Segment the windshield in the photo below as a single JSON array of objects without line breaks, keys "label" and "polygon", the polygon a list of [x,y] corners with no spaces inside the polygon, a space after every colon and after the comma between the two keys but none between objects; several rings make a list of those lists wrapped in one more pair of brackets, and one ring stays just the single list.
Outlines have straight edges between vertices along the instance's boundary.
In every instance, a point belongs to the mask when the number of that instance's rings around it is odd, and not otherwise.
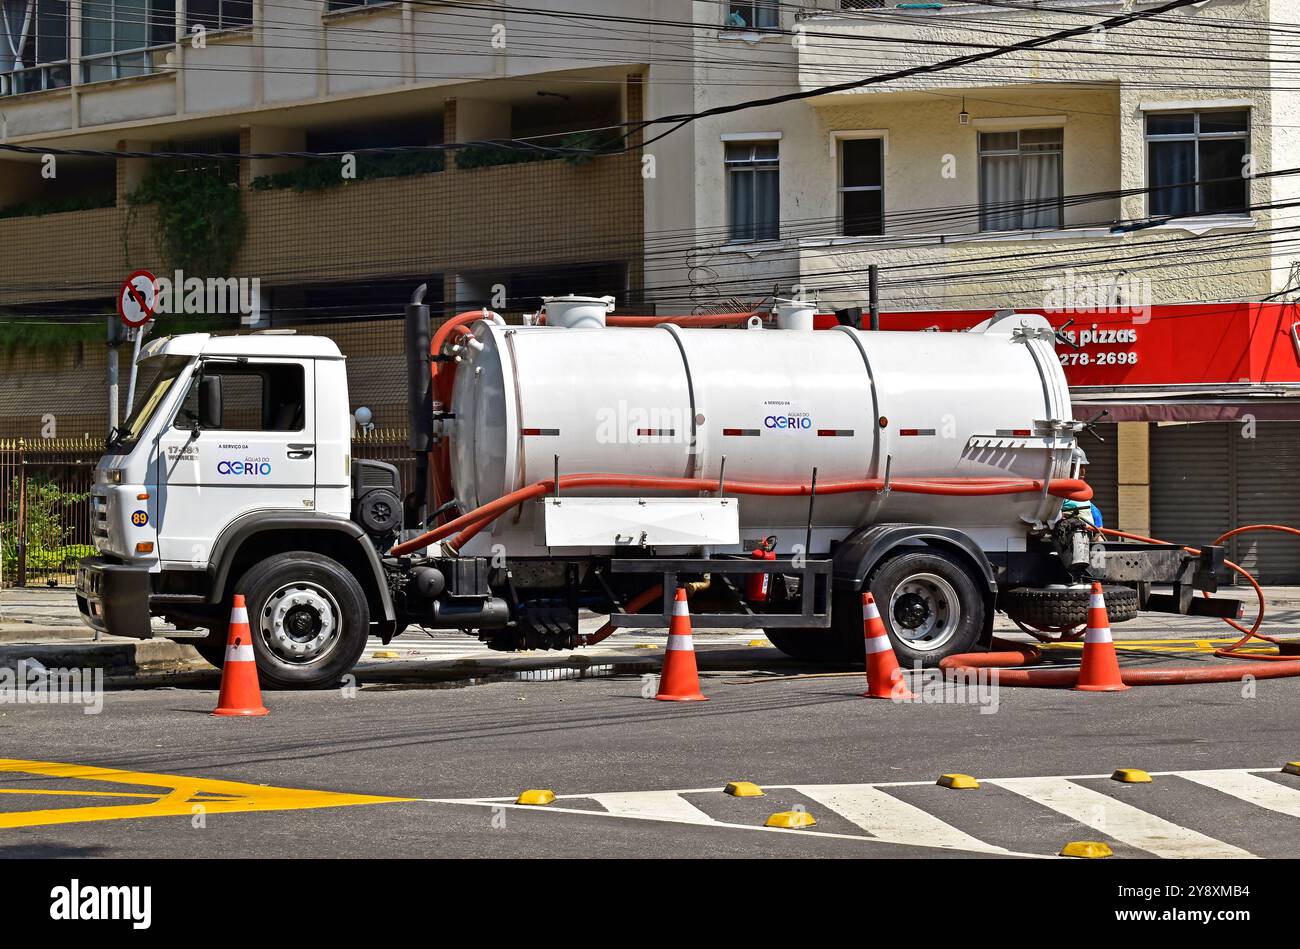
[{"label": "windshield", "polygon": [[163,358],[152,381],[123,425],[110,435],[109,447],[128,449],[134,446],[173,386],[176,380],[189,364],[192,357],[184,356],[168,356]]}]

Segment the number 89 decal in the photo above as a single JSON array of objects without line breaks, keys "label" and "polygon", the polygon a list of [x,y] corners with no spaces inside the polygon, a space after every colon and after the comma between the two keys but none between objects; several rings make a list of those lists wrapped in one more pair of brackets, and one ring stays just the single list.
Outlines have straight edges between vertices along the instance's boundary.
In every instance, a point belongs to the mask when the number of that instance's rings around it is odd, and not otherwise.
[{"label": "number 89 decal", "polygon": [[138,527],[148,526],[149,520],[147,511],[143,510],[138,510],[132,513],[131,518],[132,524]]}]

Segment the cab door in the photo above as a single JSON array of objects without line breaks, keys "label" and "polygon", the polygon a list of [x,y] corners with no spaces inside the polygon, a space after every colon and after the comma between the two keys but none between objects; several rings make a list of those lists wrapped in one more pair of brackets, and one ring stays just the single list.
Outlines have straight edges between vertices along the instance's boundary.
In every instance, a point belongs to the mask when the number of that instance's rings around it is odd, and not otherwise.
[{"label": "cab door", "polygon": [[[241,358],[205,358],[194,373],[186,395],[158,444],[159,528],[160,559],[173,564],[205,567],[212,542],[233,519],[255,511],[312,511],[316,503],[315,384],[312,360]],[[208,405],[205,419],[199,401],[204,378],[219,378],[219,406]]]}]

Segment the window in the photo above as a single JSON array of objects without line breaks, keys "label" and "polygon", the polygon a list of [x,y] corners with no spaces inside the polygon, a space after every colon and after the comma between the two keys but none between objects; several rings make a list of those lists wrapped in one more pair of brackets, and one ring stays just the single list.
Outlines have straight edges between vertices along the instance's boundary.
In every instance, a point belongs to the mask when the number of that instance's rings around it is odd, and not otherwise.
[{"label": "window", "polygon": [[[201,368],[201,375],[221,377],[221,417],[216,429],[232,431],[300,431],[304,428],[305,410],[304,372],[300,364],[241,364],[206,361]],[[188,429],[199,420],[199,375],[197,372],[173,423],[175,427]]]},{"label": "window", "polygon": [[1063,128],[1045,128],[1013,131],[981,132],[979,138],[980,207],[980,229],[984,231],[1060,228],[1063,218]]},{"label": "window", "polygon": [[879,138],[842,139],[839,144],[840,164],[840,197],[841,233],[847,236],[883,235],[883,139]]},{"label": "window", "polygon": [[779,0],[753,0],[753,2],[742,3],[730,2],[726,25],[728,29],[764,29],[773,30],[780,29]]},{"label": "window", "polygon": [[70,84],[70,68],[68,60],[69,8],[67,0],[0,0],[0,94],[16,94],[66,86]]},{"label": "window", "polygon": [[175,0],[82,0],[82,78],[85,83],[151,73],[154,67],[154,58],[149,49],[173,44],[175,40]]},{"label": "window", "polygon": [[331,12],[359,7],[379,5],[392,2],[392,0],[328,0],[327,11]]},{"label": "window", "polygon": [[188,0],[186,5],[187,29],[199,24],[209,30],[222,30],[237,29],[251,26],[253,19],[253,0]]},{"label": "window", "polygon": [[1148,206],[1150,215],[1176,217],[1198,214],[1246,214],[1249,207],[1247,180],[1242,173],[1249,146],[1249,111],[1244,109],[1210,111],[1148,113],[1146,117]]},{"label": "window", "polygon": [[727,142],[725,146],[725,162],[727,177],[730,239],[735,242],[766,240],[776,240],[779,236],[779,143],[775,141]]}]

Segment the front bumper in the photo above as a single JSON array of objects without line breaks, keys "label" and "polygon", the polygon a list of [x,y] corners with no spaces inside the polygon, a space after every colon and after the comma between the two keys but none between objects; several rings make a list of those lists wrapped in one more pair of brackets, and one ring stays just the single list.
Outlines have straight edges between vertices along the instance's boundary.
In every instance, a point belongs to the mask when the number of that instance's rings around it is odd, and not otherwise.
[{"label": "front bumper", "polygon": [[99,556],[81,559],[78,565],[76,583],[77,603],[83,622],[96,631],[112,635],[143,639],[152,638],[149,603],[151,582],[148,566],[115,563]]}]

